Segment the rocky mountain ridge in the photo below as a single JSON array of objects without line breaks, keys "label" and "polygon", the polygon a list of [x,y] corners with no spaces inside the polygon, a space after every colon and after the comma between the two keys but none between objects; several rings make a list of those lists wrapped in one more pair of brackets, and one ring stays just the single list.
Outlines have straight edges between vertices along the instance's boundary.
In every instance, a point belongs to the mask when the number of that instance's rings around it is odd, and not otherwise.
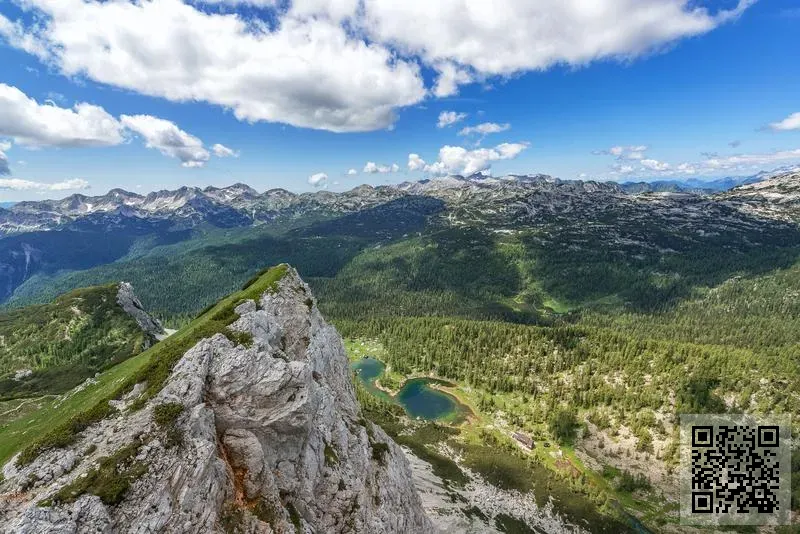
[{"label": "rocky mountain ridge", "polygon": [[85,429],[72,444],[45,452],[25,466],[13,460],[3,467],[4,482],[0,483],[0,522],[4,533],[136,532],[236,532],[259,533],[332,532],[428,533],[432,529],[413,487],[409,465],[401,450],[381,429],[362,418],[356,399],[342,341],[335,329],[324,321],[308,288],[293,269],[289,268],[274,288],[235,306],[236,319],[228,328],[237,335],[218,334],[201,340],[180,358],[160,392],[136,410],[137,397],[144,391],[144,383],[113,404],[116,412]]},{"label": "rocky mountain ridge", "polygon": [[[20,202],[7,209],[0,208],[0,235],[72,227],[89,224],[111,227],[126,221],[168,222],[179,227],[192,227],[204,222],[220,227],[247,226],[272,221],[279,218],[294,218],[306,215],[337,216],[372,208],[393,200],[411,195],[432,197],[454,205],[483,203],[487,200],[500,203],[543,194],[570,196],[586,194],[599,195],[608,199],[668,192],[693,194],[699,197],[743,182],[731,179],[713,183],[706,189],[700,181],[659,183],[628,183],[564,180],[545,175],[511,175],[499,177],[477,174],[468,177],[452,176],[381,186],[361,185],[347,192],[335,193],[323,190],[311,193],[293,193],[283,189],[273,189],[260,193],[249,186],[239,183],[226,187],[182,187],[174,191],[164,190],[142,195],[116,188],[101,196],[72,195],[64,199]],[[763,173],[743,181],[749,183],[773,177],[771,173]]]},{"label": "rocky mountain ridge", "polygon": [[718,194],[715,198],[736,207],[744,212],[767,218],[788,221],[800,222],[800,171],[795,171],[771,177],[759,182],[740,186],[723,193]]},{"label": "rocky mountain ridge", "polygon": [[[797,243],[800,216],[792,200],[791,185],[797,170],[763,180],[768,189],[741,189],[771,193],[744,195],[737,189],[715,195],[684,192],[661,192],[627,193],[618,183],[562,180],[543,175],[495,177],[486,176],[450,177],[378,187],[364,185],[342,194],[325,191],[297,194],[278,189],[259,194],[241,183],[227,188],[185,188],[142,196],[116,190],[103,197],[72,196],[62,201],[21,203],[0,214],[0,250],[0,303],[14,299],[21,286],[38,286],[41,279],[127,261],[166,249],[179,249],[267,235],[280,236],[283,245],[271,242],[272,250],[299,251],[299,243],[311,240],[337,247],[370,241],[376,245],[446,229],[473,229],[487,235],[526,233],[542,245],[577,249],[594,242],[628,257],[667,252],[707,249],[710,242],[740,250],[752,245]],[[72,287],[105,282],[109,277],[100,277]],[[285,261],[290,257],[280,256],[255,263]],[[128,278],[136,274],[124,273],[111,279]],[[236,254],[250,254],[239,247]],[[315,274],[331,275],[330,269]]]}]

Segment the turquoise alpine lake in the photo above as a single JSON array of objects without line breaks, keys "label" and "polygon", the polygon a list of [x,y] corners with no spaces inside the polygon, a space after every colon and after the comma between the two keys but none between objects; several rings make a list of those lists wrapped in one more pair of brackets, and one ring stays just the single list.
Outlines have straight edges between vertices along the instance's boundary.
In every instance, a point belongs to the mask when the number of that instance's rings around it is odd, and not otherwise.
[{"label": "turquoise alpine lake", "polygon": [[[376,358],[366,357],[351,363],[351,367],[369,393],[401,406],[410,417],[449,422],[462,422],[472,413],[470,409],[453,396],[430,386],[435,385],[454,387],[454,383],[434,378],[423,377],[407,379],[395,396],[379,388],[376,382],[385,371],[386,365]],[[507,459],[500,463],[508,469],[517,469],[513,462],[520,461],[519,469],[530,473],[531,492],[538,506],[543,508],[552,501],[554,510],[576,524],[591,525],[594,532],[612,533],[633,532],[640,534],[648,534],[647,530],[639,525],[628,525],[598,514],[594,504],[581,495],[577,496],[568,484],[554,475],[543,465],[532,465],[513,455],[506,455]],[[530,528],[521,521],[500,513],[496,524],[503,532],[538,533],[543,531]],[[496,471],[498,461],[488,454],[492,468]]]},{"label": "turquoise alpine lake", "polygon": [[455,386],[451,383],[439,379],[423,377],[406,380],[400,390],[393,396],[377,387],[376,380],[385,372],[385,364],[377,359],[367,357],[352,363],[352,367],[360,380],[370,393],[395,403],[403,407],[407,414],[412,417],[430,420],[438,420],[447,419],[453,421],[462,421],[470,410],[451,395],[431,387],[432,385]]}]

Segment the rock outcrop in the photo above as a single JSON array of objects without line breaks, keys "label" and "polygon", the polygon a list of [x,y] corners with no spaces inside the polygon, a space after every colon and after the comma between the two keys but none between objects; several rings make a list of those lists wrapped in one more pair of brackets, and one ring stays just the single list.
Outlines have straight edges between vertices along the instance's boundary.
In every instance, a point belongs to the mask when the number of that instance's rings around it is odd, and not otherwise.
[{"label": "rock outcrop", "polygon": [[133,286],[127,282],[120,282],[117,296],[117,302],[124,311],[134,318],[141,329],[151,337],[155,339],[160,339],[167,334],[160,322],[145,311],[141,303],[133,291]]},{"label": "rock outcrop", "polygon": [[[24,533],[111,532],[140,533],[170,532],[179,533],[232,532],[255,533],[421,533],[433,531],[413,486],[409,465],[401,449],[378,427],[363,419],[357,404],[342,340],[334,328],[324,321],[307,286],[291,267],[274,290],[234,308],[239,317],[230,327],[244,344],[235,343],[220,333],[200,341],[178,361],[163,389],[140,410],[129,410],[95,424],[82,433],[80,440],[66,449],[51,450],[21,469],[10,463],[4,469],[6,480],[0,486],[0,523],[2,532]],[[120,494],[113,483],[128,487]],[[107,481],[109,470],[119,479]]]}]

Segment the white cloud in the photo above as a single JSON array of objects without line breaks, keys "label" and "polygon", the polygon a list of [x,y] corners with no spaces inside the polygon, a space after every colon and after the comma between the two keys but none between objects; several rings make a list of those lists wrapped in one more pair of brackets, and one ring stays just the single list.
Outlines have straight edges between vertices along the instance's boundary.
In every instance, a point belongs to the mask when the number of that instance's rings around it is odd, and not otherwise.
[{"label": "white cloud", "polygon": [[183,167],[202,167],[210,158],[209,152],[205,149],[201,140],[194,136],[182,130],[171,121],[147,115],[137,115],[133,116],[123,115],[119,118],[124,126],[134,131],[143,137],[148,148],[154,148],[166,156],[179,159]]},{"label": "white cloud", "polygon": [[4,144],[0,143],[0,176],[7,175],[11,174],[8,159],[3,149]]},{"label": "white cloud", "polygon": [[277,5],[278,1],[276,0],[188,0],[198,4],[208,4],[210,5],[215,4],[236,6],[239,5],[246,5],[262,7],[272,7]]},{"label": "white cloud", "polygon": [[328,179],[328,175],[324,173],[317,173],[312,175],[308,179],[308,183],[315,187],[322,187],[326,185]]},{"label": "white cloud", "polygon": [[666,171],[670,169],[670,164],[653,159],[642,159],[640,162],[642,166],[646,169],[654,171]]},{"label": "white cloud", "polygon": [[467,117],[467,113],[464,113],[452,111],[444,111],[439,114],[437,124],[437,128],[443,128],[451,125],[461,121]]},{"label": "white cloud", "polygon": [[458,86],[474,81],[473,77],[466,69],[456,66],[453,62],[446,61],[440,63],[435,67],[439,74],[435,85],[433,89],[433,94],[437,97],[441,98],[455,95],[459,92]]},{"label": "white cloud", "polygon": [[425,171],[435,175],[447,175],[452,174],[469,175],[490,169],[492,162],[502,160],[514,159],[530,145],[526,143],[504,143],[492,148],[483,148],[472,150],[468,150],[462,147],[446,145],[440,149],[438,160],[434,163],[425,167]]},{"label": "white cloud", "polygon": [[0,136],[10,137],[18,144],[36,147],[50,146],[67,147],[106,146],[118,145],[124,141],[121,123],[101,107],[85,103],[76,104],[73,108],[63,108],[53,104],[40,104],[15,87],[0,83]]},{"label": "white cloud", "polygon": [[45,183],[19,179],[0,179],[0,190],[31,191],[53,191],[76,190],[87,189],[90,187],[88,181],[81,179],[72,179],[54,183]]},{"label": "white cloud", "polygon": [[702,163],[708,170],[721,170],[754,165],[758,167],[784,163],[788,161],[796,160],[800,160],[800,149],[795,149],[791,150],[782,150],[769,153],[753,154],[740,154],[706,160]]},{"label": "white cloud", "polygon": [[621,146],[617,145],[605,150],[594,151],[593,153],[597,155],[609,155],[614,156],[619,160],[641,160],[645,158],[644,152],[649,148],[645,145],[637,145]]},{"label": "white cloud", "polygon": [[724,172],[743,172],[751,173],[756,170],[765,170],[774,168],[778,165],[800,163],[800,149],[774,151],[769,153],[739,154],[724,156],[714,155],[697,162],[683,162],[675,165],[652,159],[641,159],[641,166],[637,168],[627,163],[617,163],[612,166],[611,176],[636,172],[644,174],[663,176],[675,176],[712,175]]},{"label": "white cloud", "polygon": [[384,45],[354,36],[333,17],[337,8],[339,17],[355,7],[356,2],[323,8],[332,15],[318,18],[308,15],[321,9],[322,2],[304,2],[283,14],[273,26],[257,18],[206,11],[178,0],[88,2],[83,0],[25,0],[22,7],[36,12],[25,27],[21,22],[13,23],[0,14],[0,33],[13,45],[36,55],[68,76],[84,76],[94,81],[174,101],[201,101],[231,109],[237,118],[244,121],[267,121],[340,132],[374,130],[392,126],[397,108],[419,103],[426,93],[418,64],[414,60],[402,59]]},{"label": "white cloud", "polygon": [[400,168],[398,164],[395,163],[390,166],[383,165],[379,165],[371,161],[366,163],[364,167],[362,172],[370,174],[381,173],[389,173],[398,172]]},{"label": "white cloud", "polygon": [[[71,108],[60,107],[53,102],[40,104],[17,88],[0,83],[0,136],[11,138],[18,144],[33,147],[94,147],[119,145],[125,142],[127,130],[137,132],[145,139],[147,147],[157,149],[167,156],[179,158],[185,167],[201,167],[209,158],[209,154],[199,139],[185,132],[172,122],[148,115],[122,116],[118,119],[112,116],[101,107],[86,103],[79,103]],[[213,148],[215,154],[220,157],[239,154],[220,144],[216,144]],[[0,153],[8,150],[10,143],[0,143]],[[7,172],[7,157],[4,168]]]},{"label": "white cloud", "polygon": [[356,169],[352,168],[348,170],[346,174],[349,175],[354,175],[358,174],[358,171]]},{"label": "white cloud", "polygon": [[424,170],[426,166],[426,162],[417,154],[413,153],[408,154],[408,161],[407,166],[410,171]]},{"label": "white cloud", "polygon": [[632,165],[626,164],[615,164],[611,166],[613,167],[615,173],[622,174],[628,174],[633,173],[635,169]]},{"label": "white cloud", "polygon": [[[32,11],[14,22],[0,14],[0,35],[17,48],[27,51],[69,76],[84,76],[95,81],[174,101],[201,101],[231,109],[240,120],[277,122],[338,132],[375,130],[392,126],[396,109],[419,103],[429,94],[441,98],[456,94],[460,85],[563,65],[581,67],[598,60],[626,61],[665,49],[684,38],[704,34],[736,18],[756,0],[741,0],[731,9],[711,9],[691,0],[498,0],[489,3],[470,0],[332,0],[186,0],[19,0],[23,10]],[[272,10],[268,16],[240,15],[230,8],[208,9],[207,4],[253,5]],[[438,73],[433,87],[426,91],[418,63]]]},{"label": "white cloud", "polygon": [[[484,75],[506,76],[524,71],[543,70],[561,64],[580,67],[597,60],[610,58],[625,61],[662,49],[680,39],[703,34],[738,16],[756,0],[740,0],[734,8],[714,12],[691,0],[497,0],[491,2],[477,2],[469,0],[403,0],[366,0],[363,5],[364,23],[370,36],[380,42],[395,43],[401,50],[419,55],[425,63],[438,69],[447,82],[453,78],[451,70],[471,71]],[[441,94],[452,94],[454,83],[441,83]]]},{"label": "white cloud", "polygon": [[210,147],[215,156],[222,158],[227,157],[239,157],[239,152],[232,149],[221,144],[217,143]]},{"label": "white cloud", "polygon": [[800,112],[796,112],[791,114],[787,117],[781,121],[775,122],[770,124],[769,126],[772,130],[777,131],[781,131],[800,130]]},{"label": "white cloud", "polygon": [[463,136],[474,134],[479,134],[484,136],[490,134],[503,132],[510,129],[510,124],[506,123],[502,124],[487,122],[474,126],[462,128],[457,134]]}]

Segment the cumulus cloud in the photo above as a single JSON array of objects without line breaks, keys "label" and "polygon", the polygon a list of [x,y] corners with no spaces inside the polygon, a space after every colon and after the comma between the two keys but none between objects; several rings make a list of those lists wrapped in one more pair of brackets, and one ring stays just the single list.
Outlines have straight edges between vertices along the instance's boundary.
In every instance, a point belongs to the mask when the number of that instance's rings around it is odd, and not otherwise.
[{"label": "cumulus cloud", "polygon": [[467,117],[467,113],[464,113],[452,111],[444,111],[439,114],[437,124],[437,128],[443,128],[452,125],[461,121]]},{"label": "cumulus cloud", "polygon": [[352,168],[348,170],[346,174],[349,175],[354,175],[358,174],[358,171],[356,169]]},{"label": "cumulus cloud", "polygon": [[[67,76],[81,75],[97,82],[179,102],[201,101],[233,110],[234,116],[243,121],[268,121],[339,132],[375,130],[392,126],[397,108],[419,103],[427,95],[418,63],[412,59],[402,59],[383,44],[355,36],[334,18],[334,8],[342,3],[303,2],[286,12],[276,12],[277,24],[232,13],[209,12],[179,0],[163,0],[98,2],[81,0],[27,0],[21,5],[36,15],[14,22],[0,15],[0,34],[10,43],[39,57]],[[315,5],[323,6],[329,16],[309,16],[319,10]],[[343,6],[339,15],[357,7]]]},{"label": "cumulus cloud", "polygon": [[478,134],[484,136],[490,134],[503,132],[510,129],[510,124],[508,123],[501,124],[489,122],[485,122],[474,126],[462,128],[458,133],[458,135],[465,136],[474,134]]},{"label": "cumulus cloud", "polygon": [[433,91],[434,96],[442,98],[458,94],[459,86],[465,84],[472,82],[474,78],[466,69],[459,67],[451,62],[442,62],[437,65],[435,69],[439,72]]},{"label": "cumulus cloud", "polygon": [[[18,2],[28,13],[13,21],[0,14],[0,35],[12,45],[38,57],[67,76],[84,76],[94,81],[175,101],[201,101],[231,109],[240,120],[278,122],[339,132],[375,130],[392,126],[397,109],[418,103],[430,94],[439,98],[457,94],[460,85],[563,65],[581,67],[598,60],[626,61],[664,49],[682,39],[704,34],[742,14],[756,0],[740,0],[729,9],[712,9],[689,0],[498,0],[490,3],[467,0],[338,0],[334,1],[310,0],[114,0],[26,0]],[[229,9],[208,9],[207,4],[252,5],[270,10],[263,18]],[[426,89],[421,74],[420,63],[436,72],[434,86]]]},{"label": "cumulus cloud", "polygon": [[[126,135],[130,130],[144,137],[147,147],[158,149],[162,154],[180,159],[184,167],[201,167],[209,158],[209,153],[203,146],[202,141],[182,130],[172,122],[148,115],[121,116],[118,120],[101,107],[87,103],[79,103],[71,108],[60,107],[51,101],[40,104],[17,88],[0,83],[0,136],[11,138],[18,144],[31,147],[98,147],[119,145],[126,141]],[[220,144],[211,147],[217,156],[238,156],[236,152]],[[4,147],[0,145],[0,152],[6,152],[11,145]],[[7,157],[3,157],[6,163],[2,168],[8,173]]]},{"label": "cumulus cloud", "polygon": [[71,108],[64,108],[51,103],[40,104],[15,87],[0,83],[0,136],[12,138],[16,144],[37,147],[51,146],[67,147],[112,146],[124,142],[123,130],[120,122],[100,107],[86,103],[79,103]]},{"label": "cumulus cloud", "polygon": [[416,153],[410,153],[408,156],[407,168],[411,171],[415,171],[424,170],[426,166],[426,162]]},{"label": "cumulus cloud", "polygon": [[171,121],[147,115],[137,115],[133,116],[123,115],[119,119],[125,127],[141,135],[145,141],[146,146],[157,150],[166,156],[179,159],[183,167],[202,167],[210,158],[209,152],[205,149],[201,140],[194,136],[182,130]]},{"label": "cumulus cloud", "polygon": [[654,159],[642,159],[640,162],[642,166],[646,169],[654,171],[665,171],[670,169],[670,165],[668,163],[659,161]]},{"label": "cumulus cloud", "polygon": [[232,149],[221,144],[217,143],[210,147],[215,156],[222,158],[227,157],[239,157],[239,152]]},{"label": "cumulus cloud", "polygon": [[328,180],[328,174],[320,172],[322,173],[318,173],[311,175],[308,179],[308,183],[315,187],[322,187],[326,185]]},{"label": "cumulus cloud", "polygon": [[50,191],[81,190],[90,188],[88,181],[81,179],[73,179],[52,183],[47,183],[18,179],[0,179],[0,190],[29,191]]},{"label": "cumulus cloud", "polygon": [[780,121],[771,123],[769,126],[773,131],[781,131],[800,130],[800,112],[790,114],[788,117]]},{"label": "cumulus cloud", "polygon": [[484,148],[469,150],[463,147],[446,145],[440,149],[438,159],[435,163],[425,166],[423,170],[434,175],[448,175],[452,174],[469,175],[491,169],[492,162],[502,160],[514,159],[530,145],[527,143],[504,143],[492,148]]},{"label": "cumulus cloud", "polygon": [[677,176],[710,175],[723,172],[752,172],[757,169],[767,170],[780,165],[800,163],[800,149],[782,150],[766,153],[736,154],[721,156],[715,153],[708,153],[706,159],[695,162],[682,162],[678,164],[673,164],[649,158],[641,160],[639,167],[635,167],[636,162],[616,163],[612,167],[611,176],[629,174],[636,172],[643,174],[659,176]]},{"label": "cumulus cloud", "polygon": [[777,164],[781,164],[792,161],[800,160],[800,149],[795,149],[791,150],[783,150],[767,153],[745,154],[737,154],[724,157],[709,159],[703,162],[706,168],[710,170],[724,170],[747,166],[765,166]]},{"label": "cumulus cloud", "polygon": [[2,147],[2,143],[0,143],[0,176],[8,175],[11,173],[9,164],[8,159]]},{"label": "cumulus cloud", "polygon": [[644,152],[649,148],[645,145],[634,145],[622,146],[618,145],[605,150],[598,150],[593,152],[593,154],[600,155],[610,155],[615,157],[619,160],[641,160],[645,158]]},{"label": "cumulus cloud", "polygon": [[632,165],[626,164],[613,164],[612,167],[616,173],[623,174],[628,174],[633,173],[635,169]]},{"label": "cumulus cloud", "polygon": [[469,73],[506,76],[525,71],[542,70],[562,64],[580,67],[597,60],[610,58],[625,61],[662,49],[680,39],[703,34],[738,16],[756,0],[739,0],[735,7],[714,12],[692,0],[594,0],[590,2],[578,0],[499,0],[492,2],[475,2],[468,0],[439,0],[433,3],[427,0],[366,0],[363,5],[363,16],[368,33],[376,41],[394,43],[402,50],[419,55],[425,63],[439,70],[444,81],[437,84],[437,93],[452,94],[454,89],[453,73],[459,71],[470,81]]},{"label": "cumulus cloud", "polygon": [[389,173],[398,172],[400,168],[398,164],[395,163],[389,166],[376,164],[375,162],[370,161],[365,164],[362,172],[370,174],[381,173]]}]

